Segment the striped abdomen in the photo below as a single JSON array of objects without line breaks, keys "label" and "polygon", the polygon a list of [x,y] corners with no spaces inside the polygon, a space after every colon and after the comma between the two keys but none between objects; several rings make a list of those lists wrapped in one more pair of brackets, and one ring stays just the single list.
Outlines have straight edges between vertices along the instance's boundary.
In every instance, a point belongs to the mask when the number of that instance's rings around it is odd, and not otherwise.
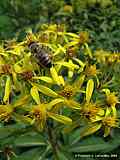
[{"label": "striped abdomen", "polygon": [[28,47],[30,48],[32,54],[37,60],[39,65],[42,65],[40,66],[50,68],[52,65],[51,60],[48,53],[47,54],[44,48],[43,48],[39,45],[37,44],[39,43],[33,42],[31,43],[30,43]]}]

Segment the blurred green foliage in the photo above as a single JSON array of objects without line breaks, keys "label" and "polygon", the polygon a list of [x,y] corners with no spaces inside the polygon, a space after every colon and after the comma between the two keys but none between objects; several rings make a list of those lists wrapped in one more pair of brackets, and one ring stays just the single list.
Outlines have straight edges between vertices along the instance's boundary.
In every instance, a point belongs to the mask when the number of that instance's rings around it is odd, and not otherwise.
[{"label": "blurred green foliage", "polygon": [[[0,0],[0,40],[4,40],[11,39],[15,37],[19,40],[23,38],[27,29],[32,28],[35,33],[40,29],[42,24],[48,23],[65,24],[67,30],[73,32],[78,33],[81,31],[88,31],[90,34],[91,48],[96,49],[104,49],[114,51],[120,51],[120,1],[118,0],[55,0]],[[31,133],[31,128],[23,125],[25,124],[10,125],[4,128],[1,123],[0,134],[0,139],[1,151],[6,144],[13,144],[12,148],[16,154],[21,155],[17,158],[13,156],[12,160],[37,160],[41,157],[41,160],[49,160],[49,156],[53,160],[53,156],[50,148],[45,145],[49,142],[47,141],[45,142],[43,134],[42,136],[33,129]],[[104,138],[100,138],[100,133],[96,133],[95,135],[79,141],[79,136],[81,131],[79,128],[73,131],[69,135],[59,135],[60,146],[58,154],[60,160],[70,160],[74,159],[75,152],[76,153],[86,154],[93,153],[93,148],[95,154],[100,154],[104,153],[108,154],[115,153],[119,153],[120,137],[119,130],[116,129],[116,134],[112,137]],[[118,71],[116,70],[115,74],[118,75],[120,67],[118,67]],[[4,156],[0,154],[0,159],[4,160]],[[116,75],[116,83],[120,81]],[[118,84],[117,86],[114,90],[119,90]],[[94,160],[98,158],[91,158],[89,159]],[[45,154],[48,156],[45,158]],[[82,160],[85,158],[79,158]],[[61,128],[58,129],[61,130]]]}]

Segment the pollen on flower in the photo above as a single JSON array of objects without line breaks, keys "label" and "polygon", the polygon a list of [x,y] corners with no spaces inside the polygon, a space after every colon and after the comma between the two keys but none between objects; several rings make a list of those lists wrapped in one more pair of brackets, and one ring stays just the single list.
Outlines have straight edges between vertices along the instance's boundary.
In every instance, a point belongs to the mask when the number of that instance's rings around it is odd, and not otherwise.
[{"label": "pollen on flower", "polygon": [[88,32],[84,31],[82,31],[81,33],[80,31],[79,40],[79,44],[83,44],[88,42],[89,40],[89,36]]},{"label": "pollen on flower", "polygon": [[86,67],[85,72],[87,76],[95,76],[97,73],[96,65],[94,64],[95,65],[88,66]]},{"label": "pollen on flower", "polygon": [[8,108],[4,107],[2,108],[0,108],[0,121],[8,122],[11,116],[12,110],[11,109],[7,107]]},{"label": "pollen on flower", "polygon": [[95,119],[96,115],[99,113],[100,109],[96,104],[95,104],[89,103],[91,104],[85,104],[81,111],[81,115],[85,118],[89,120]]},{"label": "pollen on flower", "polygon": [[41,110],[36,108],[36,109],[33,110],[32,115],[35,119],[36,120],[41,120],[42,116]]},{"label": "pollen on flower", "polygon": [[33,75],[32,71],[28,71],[21,73],[21,74],[23,78],[23,79],[28,80],[32,79]]},{"label": "pollen on flower", "polygon": [[2,65],[1,66],[1,71],[5,74],[11,74],[11,68],[10,64],[4,64]]},{"label": "pollen on flower", "polygon": [[66,54],[68,58],[76,57],[75,56],[75,48],[73,47],[69,47],[67,50],[67,54]]},{"label": "pollen on flower", "polygon": [[111,94],[107,95],[107,104],[110,105],[116,105],[118,102],[118,97],[114,95],[116,94],[113,93],[109,93]]},{"label": "pollen on flower", "polygon": [[74,93],[73,88],[69,86],[68,86],[64,88],[59,94],[62,96],[67,98],[68,99],[72,97]]},{"label": "pollen on flower", "polygon": [[118,127],[119,126],[119,122],[117,118],[116,117],[112,117],[110,116],[108,117],[104,117],[102,121],[103,125],[105,126],[114,127]]},{"label": "pollen on flower", "polygon": [[115,54],[110,54],[107,58],[107,60],[106,60],[108,64],[110,64],[116,62],[120,60],[120,56],[119,55],[114,53]]}]

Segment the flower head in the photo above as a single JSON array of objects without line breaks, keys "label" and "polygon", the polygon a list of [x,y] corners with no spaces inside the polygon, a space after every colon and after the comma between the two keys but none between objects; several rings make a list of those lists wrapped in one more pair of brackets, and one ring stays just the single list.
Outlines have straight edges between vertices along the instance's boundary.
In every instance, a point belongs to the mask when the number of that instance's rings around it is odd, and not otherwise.
[{"label": "flower head", "polygon": [[8,122],[10,118],[13,111],[13,108],[9,105],[0,105],[0,121],[7,122]]},{"label": "flower head", "polygon": [[56,114],[57,113],[50,112],[49,109],[50,111],[52,107],[58,103],[62,102],[60,100],[56,101],[58,100],[54,101],[53,99],[54,102],[46,103],[42,103],[32,107],[32,109],[29,113],[28,118],[30,115],[31,119],[31,124],[34,124],[39,131],[40,129],[40,131],[44,129],[47,119],[47,118],[51,118],[61,123],[66,124],[71,124],[72,122],[73,121],[69,118],[65,116]]},{"label": "flower head", "polygon": [[106,98],[108,98],[106,100],[108,105],[113,106],[117,104],[118,102],[118,97],[114,94],[116,93],[112,93],[108,94]]}]

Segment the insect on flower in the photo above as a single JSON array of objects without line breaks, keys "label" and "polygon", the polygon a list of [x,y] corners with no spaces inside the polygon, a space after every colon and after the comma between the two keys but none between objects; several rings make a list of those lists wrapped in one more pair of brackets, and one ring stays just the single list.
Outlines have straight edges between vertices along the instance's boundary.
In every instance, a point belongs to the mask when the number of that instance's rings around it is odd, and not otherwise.
[{"label": "insect on flower", "polygon": [[50,68],[52,65],[52,63],[49,55],[45,49],[44,49],[42,45],[40,45],[35,39],[34,41],[31,34],[30,34],[27,36],[28,40],[28,47],[30,50],[34,58],[35,57],[36,58],[39,65],[44,68]]}]

